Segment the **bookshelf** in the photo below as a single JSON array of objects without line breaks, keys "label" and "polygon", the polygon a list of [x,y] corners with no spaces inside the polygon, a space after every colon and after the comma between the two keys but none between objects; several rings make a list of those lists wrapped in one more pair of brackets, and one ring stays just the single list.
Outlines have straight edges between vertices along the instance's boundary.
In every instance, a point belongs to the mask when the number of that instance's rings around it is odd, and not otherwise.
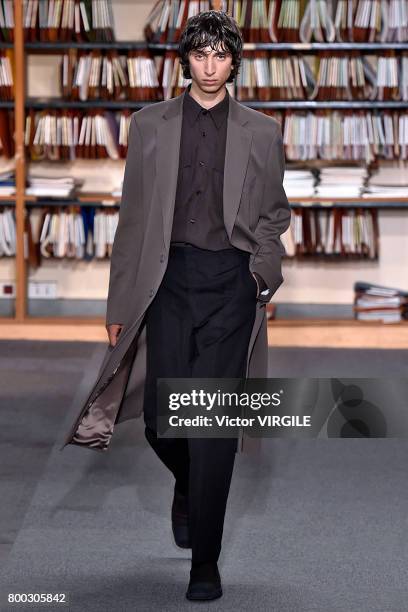
[{"label": "bookshelf", "polygon": [[[158,53],[177,49],[177,43],[151,43],[144,41],[84,42],[30,42],[24,40],[22,3],[16,2],[14,6],[15,16],[14,43],[1,43],[0,48],[14,48],[15,66],[15,101],[0,101],[0,107],[15,109],[16,193],[15,198],[1,197],[1,203],[15,205],[16,217],[17,251],[15,259],[15,283],[16,291],[14,317],[1,317],[0,322],[14,323],[65,324],[104,324],[103,317],[51,317],[31,316],[27,314],[27,263],[24,258],[24,221],[25,209],[39,206],[58,207],[78,204],[82,206],[100,206],[102,199],[108,201],[112,208],[118,208],[120,200],[107,193],[104,197],[99,194],[85,193],[71,200],[58,201],[32,197],[25,193],[26,163],[24,141],[24,128],[27,109],[54,109],[63,108],[82,109],[102,107],[112,109],[125,109],[134,110],[148,104],[154,104],[155,100],[143,101],[126,100],[122,101],[102,100],[73,101],[64,99],[32,98],[26,97],[25,82],[27,53],[54,54],[68,49],[91,50],[134,50],[146,48]],[[244,104],[256,109],[365,109],[391,109],[408,108],[408,101],[382,100],[355,100],[351,101],[333,100],[293,100],[285,101],[239,100]],[[243,51],[265,50],[309,53],[319,51],[363,51],[408,50],[408,43],[256,43],[246,42]],[[371,208],[391,210],[408,209],[408,194],[406,198],[356,198],[300,198],[290,198],[292,208]],[[320,323],[338,325],[344,321],[352,325],[380,325],[376,322],[363,322],[347,319],[322,319]],[[306,321],[291,319],[288,324],[304,324]],[[320,324],[315,320],[307,320],[307,324]],[[270,321],[271,326],[276,322]]]}]

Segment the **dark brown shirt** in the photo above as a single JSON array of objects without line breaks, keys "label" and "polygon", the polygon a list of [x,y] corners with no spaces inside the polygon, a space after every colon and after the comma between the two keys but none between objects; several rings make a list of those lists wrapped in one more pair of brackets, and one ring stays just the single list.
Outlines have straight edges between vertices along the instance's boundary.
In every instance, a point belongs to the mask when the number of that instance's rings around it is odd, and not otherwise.
[{"label": "dark brown shirt", "polygon": [[228,111],[229,107],[229,93],[226,89],[224,99],[208,110],[202,107],[189,93],[190,85],[184,97],[179,166],[174,216],[171,239],[172,242],[187,242],[204,249],[215,250],[233,248],[225,228],[223,216],[223,182]]},{"label": "dark brown shirt", "polygon": [[[203,108],[190,94],[191,85],[189,85],[184,99],[178,175],[171,243],[180,242],[187,242],[203,249],[214,250],[233,248],[225,228],[223,213],[223,185],[228,114],[230,94],[226,88],[224,98],[209,109]],[[267,286],[260,275],[256,274],[260,292]]]}]

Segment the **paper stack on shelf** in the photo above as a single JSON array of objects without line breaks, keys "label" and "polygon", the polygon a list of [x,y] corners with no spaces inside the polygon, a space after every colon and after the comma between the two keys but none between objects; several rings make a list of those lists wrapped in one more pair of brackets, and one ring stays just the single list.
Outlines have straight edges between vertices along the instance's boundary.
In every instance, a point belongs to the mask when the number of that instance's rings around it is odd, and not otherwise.
[{"label": "paper stack on shelf", "polygon": [[313,174],[309,169],[302,170],[290,169],[286,169],[283,182],[285,192],[288,198],[310,198],[314,196],[315,191],[314,187],[315,179]]},{"label": "paper stack on shelf", "polygon": [[78,188],[84,183],[83,179],[67,176],[64,177],[38,176],[29,175],[28,178],[29,185],[26,189],[26,194],[39,197],[60,198],[68,198],[73,197],[76,190]]},{"label": "paper stack on shelf", "polygon": [[354,282],[354,289],[355,295],[353,308],[356,319],[366,321],[379,320],[385,323],[390,323],[399,322],[403,320],[408,320],[408,291],[404,291],[400,289],[387,287],[373,284],[361,281]]},{"label": "paper stack on shelf", "polygon": [[15,170],[9,170],[5,171],[0,171],[0,196],[6,196],[15,195],[16,190],[15,187]]},{"label": "paper stack on shelf", "polygon": [[408,197],[408,168],[406,164],[400,164],[397,166],[380,166],[378,172],[369,177],[368,183],[363,197],[406,198]]},{"label": "paper stack on shelf", "polygon": [[367,176],[367,167],[345,166],[339,166],[337,167],[329,167],[320,169],[319,174],[319,181],[316,187],[316,197],[329,198],[357,198],[361,196]]}]

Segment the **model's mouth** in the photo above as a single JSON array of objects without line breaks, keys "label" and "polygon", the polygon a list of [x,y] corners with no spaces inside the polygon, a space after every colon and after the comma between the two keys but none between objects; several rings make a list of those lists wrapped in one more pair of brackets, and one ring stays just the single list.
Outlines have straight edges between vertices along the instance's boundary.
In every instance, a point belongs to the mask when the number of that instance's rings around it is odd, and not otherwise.
[{"label": "model's mouth", "polygon": [[204,82],[209,83],[215,83],[218,81],[214,80],[205,79]]}]

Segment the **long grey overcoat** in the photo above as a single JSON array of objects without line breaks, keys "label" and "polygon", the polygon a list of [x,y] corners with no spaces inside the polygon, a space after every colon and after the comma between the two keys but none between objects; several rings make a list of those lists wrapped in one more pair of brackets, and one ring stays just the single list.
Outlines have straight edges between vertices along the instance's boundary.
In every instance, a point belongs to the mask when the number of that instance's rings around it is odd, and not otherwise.
[{"label": "long grey overcoat", "polygon": [[[61,450],[69,443],[103,451],[108,449],[115,424],[142,415],[146,358],[145,313],[160,286],[167,266],[177,183],[183,102],[185,92],[169,100],[145,106],[131,115],[128,147],[118,225],[112,250],[106,323],[120,323],[124,326],[114,347],[108,346],[95,383],[65,438]],[[227,132],[223,195],[223,212],[226,229],[232,246],[250,252],[249,269],[262,275],[273,295],[283,281],[281,269],[281,258],[285,251],[280,239],[290,222],[290,207],[282,184],[285,168],[285,162],[281,129],[277,120],[241,104],[230,96]],[[263,379],[268,373],[267,328],[265,303],[255,303],[256,315],[248,347],[246,377]],[[241,431],[238,446],[239,452],[259,449],[259,440]]]}]

